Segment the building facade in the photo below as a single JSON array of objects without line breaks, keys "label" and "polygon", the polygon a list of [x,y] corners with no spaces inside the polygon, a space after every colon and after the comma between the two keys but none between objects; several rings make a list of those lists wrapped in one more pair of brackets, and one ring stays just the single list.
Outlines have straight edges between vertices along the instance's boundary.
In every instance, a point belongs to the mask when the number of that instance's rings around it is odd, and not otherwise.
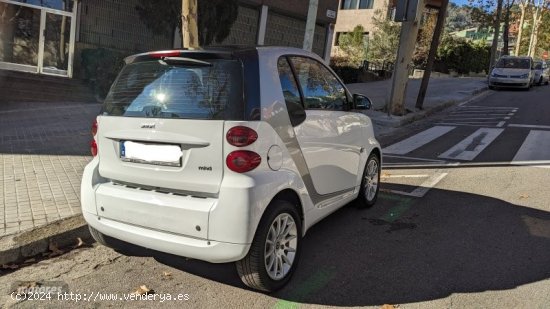
[{"label": "building facade", "polygon": [[341,52],[339,48],[339,39],[341,35],[352,32],[357,25],[363,26],[364,30],[364,37],[365,43],[368,47],[369,36],[375,31],[375,27],[373,23],[373,18],[378,16],[380,18],[387,18],[391,7],[395,7],[392,4],[395,0],[339,0],[339,5],[338,18],[335,25],[334,34],[332,42],[332,56],[340,56]]},{"label": "building facade", "polygon": [[[178,36],[173,31],[164,35],[153,34],[140,19],[136,7],[140,0],[0,0],[0,70],[11,70],[57,76],[72,77],[79,70],[81,50],[92,48],[106,48],[128,54],[153,50],[174,48],[178,46]],[[229,36],[217,44],[260,45],[274,45],[302,47],[305,31],[309,0],[239,0],[238,16],[231,28]],[[329,57],[332,39],[332,26],[335,22],[338,9],[338,0],[320,0],[314,38],[313,51],[323,57]]]}]

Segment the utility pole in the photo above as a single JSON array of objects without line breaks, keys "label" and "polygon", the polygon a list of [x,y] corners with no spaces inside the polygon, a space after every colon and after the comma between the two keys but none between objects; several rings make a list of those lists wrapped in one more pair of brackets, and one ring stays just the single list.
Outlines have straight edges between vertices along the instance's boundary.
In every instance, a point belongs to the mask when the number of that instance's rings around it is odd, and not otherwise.
[{"label": "utility pole", "polygon": [[316,21],[317,17],[318,6],[319,0],[309,0],[309,5],[307,18],[305,36],[304,35],[303,49],[308,51],[312,51]]},{"label": "utility pole", "polygon": [[197,0],[182,0],[182,10],[181,14],[182,24],[182,36],[183,48],[191,48],[189,49],[199,48],[198,34],[197,15]]},{"label": "utility pole", "polygon": [[438,12],[438,16],[431,43],[426,66],[423,76],[420,88],[415,107],[419,109],[422,109],[432,69],[433,69],[433,65],[439,44],[442,31],[444,27],[445,18],[448,4],[449,0],[442,0],[441,5]]},{"label": "utility pole", "polygon": [[[405,114],[405,108],[404,103],[409,73],[408,75],[409,68],[415,48],[420,22],[425,4],[425,0],[411,0],[407,1],[399,1],[397,5],[403,5],[402,9],[396,11],[396,21],[402,21],[400,34],[399,45],[396,62],[392,76],[392,85],[390,90],[389,97],[386,102],[386,107],[389,115],[391,114],[400,116]],[[407,12],[404,14],[397,14],[397,12]]]}]

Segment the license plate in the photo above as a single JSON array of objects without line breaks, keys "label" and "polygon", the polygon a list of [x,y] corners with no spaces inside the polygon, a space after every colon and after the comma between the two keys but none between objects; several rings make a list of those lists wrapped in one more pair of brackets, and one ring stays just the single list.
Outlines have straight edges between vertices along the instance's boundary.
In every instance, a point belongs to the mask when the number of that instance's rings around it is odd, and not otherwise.
[{"label": "license plate", "polygon": [[180,145],[162,144],[153,144],[128,141],[120,141],[120,157],[122,161],[129,162],[146,164],[181,167],[181,158],[183,154]]}]

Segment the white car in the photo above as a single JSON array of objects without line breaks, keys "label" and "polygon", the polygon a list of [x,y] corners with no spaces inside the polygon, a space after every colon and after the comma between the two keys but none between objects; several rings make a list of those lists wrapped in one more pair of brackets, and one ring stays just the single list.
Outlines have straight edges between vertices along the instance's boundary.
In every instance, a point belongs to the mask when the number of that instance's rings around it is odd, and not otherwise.
[{"label": "white car", "polygon": [[361,110],[370,108],[371,101],[363,95],[351,95],[337,76],[317,55],[294,48],[258,47],[254,48],[227,48],[193,51],[177,50],[138,54],[125,59],[126,64],[115,81],[92,128],[91,150],[94,157],[84,170],[81,189],[82,211],[93,236],[99,243],[116,247],[117,240],[160,251],[215,263],[236,262],[238,272],[245,285],[264,291],[274,291],[285,285],[295,270],[301,253],[302,237],[311,226],[350,201],[362,207],[372,206],[377,200],[382,159],[381,148],[374,136],[372,122]]},{"label": "white car", "polygon": [[533,85],[535,80],[535,76],[533,59],[530,57],[503,56],[498,61],[496,65],[493,69],[489,77],[489,89],[510,88],[519,88],[529,90]]},{"label": "white car", "polygon": [[545,61],[535,61],[534,65],[535,71],[535,79],[534,77],[535,82],[539,85],[544,85],[542,84],[548,85],[549,83],[550,75],[549,77],[550,72],[550,69]]}]

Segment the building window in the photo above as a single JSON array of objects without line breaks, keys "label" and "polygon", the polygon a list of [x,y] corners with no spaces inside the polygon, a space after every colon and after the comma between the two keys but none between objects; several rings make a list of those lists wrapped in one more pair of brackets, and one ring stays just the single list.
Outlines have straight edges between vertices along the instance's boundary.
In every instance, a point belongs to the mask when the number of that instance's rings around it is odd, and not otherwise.
[{"label": "building window", "polygon": [[374,0],[342,0],[340,9],[343,10],[347,10],[366,9],[372,9],[374,4]]},{"label": "building window", "polygon": [[357,9],[358,4],[358,0],[342,0],[341,3],[341,8],[342,10]]},{"label": "building window", "polygon": [[360,0],[359,5],[359,9],[371,9],[373,8],[374,0]]}]

